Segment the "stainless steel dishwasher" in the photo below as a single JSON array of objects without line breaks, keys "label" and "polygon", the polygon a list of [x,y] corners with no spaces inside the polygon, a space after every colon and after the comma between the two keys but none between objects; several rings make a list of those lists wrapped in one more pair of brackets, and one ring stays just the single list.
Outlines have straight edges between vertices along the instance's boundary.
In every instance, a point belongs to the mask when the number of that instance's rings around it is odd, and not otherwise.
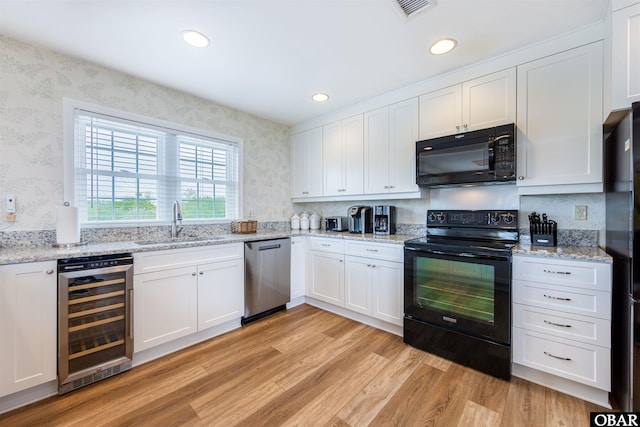
[{"label": "stainless steel dishwasher", "polygon": [[291,243],[289,238],[282,238],[269,240],[245,242],[245,306],[244,315],[241,320],[242,325],[259,319],[286,308],[286,303],[290,302],[290,283]]}]

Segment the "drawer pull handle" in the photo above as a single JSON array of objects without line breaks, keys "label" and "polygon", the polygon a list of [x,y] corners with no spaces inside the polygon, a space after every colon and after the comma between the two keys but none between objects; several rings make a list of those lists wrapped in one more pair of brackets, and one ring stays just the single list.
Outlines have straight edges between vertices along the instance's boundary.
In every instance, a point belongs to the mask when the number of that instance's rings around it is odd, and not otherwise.
[{"label": "drawer pull handle", "polygon": [[544,323],[551,325],[562,327],[570,328],[571,326],[572,325],[561,324],[545,320],[544,321],[543,319]]},{"label": "drawer pull handle", "polygon": [[571,301],[571,299],[570,298],[566,298],[550,296],[545,294],[543,296],[546,298],[551,299],[563,301]]},{"label": "drawer pull handle", "polygon": [[321,246],[326,247],[331,247],[331,244],[328,244],[322,243]]},{"label": "drawer pull handle", "polygon": [[378,252],[378,249],[373,249],[367,248],[366,251],[371,252]]},{"label": "drawer pull handle", "polygon": [[545,351],[544,354],[550,357],[555,358],[561,360],[567,361],[571,361],[571,358],[567,358],[554,355]]},{"label": "drawer pull handle", "polygon": [[569,275],[572,273],[570,272],[559,271],[547,270],[548,269],[544,269],[542,270],[546,273],[555,274],[565,275]]}]

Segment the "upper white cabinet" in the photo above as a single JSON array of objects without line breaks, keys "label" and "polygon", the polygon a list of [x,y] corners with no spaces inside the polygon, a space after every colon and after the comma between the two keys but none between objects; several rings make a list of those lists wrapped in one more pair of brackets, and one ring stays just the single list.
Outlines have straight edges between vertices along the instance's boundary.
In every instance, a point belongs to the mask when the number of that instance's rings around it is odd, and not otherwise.
[{"label": "upper white cabinet", "polygon": [[0,397],[10,394],[57,379],[57,281],[55,261],[8,265],[0,267],[0,340],[2,347],[0,355]]},{"label": "upper white cabinet", "polygon": [[415,183],[415,143],[418,139],[418,98],[411,99],[365,113],[364,118],[364,159],[364,194],[419,192],[419,188]]},{"label": "upper white cabinet", "polygon": [[322,181],[323,173],[322,157],[323,153],[323,134],[322,126],[292,135],[291,143],[292,163],[291,185],[292,193],[292,198],[315,197],[323,195]]},{"label": "upper white cabinet", "polygon": [[328,196],[350,195],[363,194],[363,115],[359,114],[354,117],[328,124],[323,127],[322,144],[322,161],[323,169],[322,174],[324,185],[323,195]]},{"label": "upper white cabinet", "polygon": [[516,71],[514,67],[494,73],[453,86],[442,89],[420,96],[420,116],[419,139],[426,139],[490,127],[503,124],[514,123],[516,119]]},{"label": "upper white cabinet", "polygon": [[518,67],[517,144],[518,162],[517,169],[519,194],[541,194],[595,192],[602,192],[602,141],[603,47],[599,42],[523,64]]},{"label": "upper white cabinet", "polygon": [[[632,102],[640,101],[640,2],[615,10],[612,14],[612,89],[612,110],[617,110],[630,108]],[[616,1],[612,6],[616,7]]]}]

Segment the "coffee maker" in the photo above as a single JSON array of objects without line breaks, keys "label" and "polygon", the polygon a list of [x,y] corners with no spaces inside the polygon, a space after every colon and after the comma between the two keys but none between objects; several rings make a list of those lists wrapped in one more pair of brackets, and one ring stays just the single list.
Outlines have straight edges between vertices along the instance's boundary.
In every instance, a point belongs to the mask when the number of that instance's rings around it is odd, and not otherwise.
[{"label": "coffee maker", "polygon": [[395,206],[387,205],[377,205],[373,207],[374,217],[374,234],[390,235],[396,233],[396,211]]},{"label": "coffee maker", "polygon": [[350,233],[371,233],[373,228],[372,213],[372,208],[369,206],[353,206],[348,209],[347,214],[349,222],[349,227],[348,229]]}]

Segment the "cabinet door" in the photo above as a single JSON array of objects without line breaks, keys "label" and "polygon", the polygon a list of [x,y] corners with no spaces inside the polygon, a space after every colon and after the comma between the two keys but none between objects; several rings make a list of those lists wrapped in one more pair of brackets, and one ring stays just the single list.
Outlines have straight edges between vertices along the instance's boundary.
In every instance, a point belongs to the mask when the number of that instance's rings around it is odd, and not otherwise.
[{"label": "cabinet door", "polygon": [[[517,169],[519,192],[523,194],[569,192],[602,192],[602,43],[595,43],[547,57],[519,66],[518,71],[517,143],[518,161]],[[524,187],[557,186],[534,189]]]},{"label": "cabinet door", "polygon": [[214,326],[242,317],[244,306],[244,259],[238,259],[232,261],[212,263],[198,266],[198,288],[197,297],[198,331]]},{"label": "cabinet door", "polygon": [[363,134],[364,130],[363,117],[363,113],[359,115],[343,120],[343,157],[344,155],[343,186],[344,191],[340,194],[354,195],[363,193],[364,169],[364,138]]},{"label": "cabinet door", "polygon": [[630,108],[632,103],[640,100],[640,3],[615,11],[612,15],[612,53],[613,57],[612,82],[612,106],[614,110]]},{"label": "cabinet door", "polygon": [[328,196],[362,194],[363,188],[363,115],[362,114],[323,126],[323,165],[324,195]]},{"label": "cabinet door", "polygon": [[504,124],[515,123],[516,119],[516,68],[512,68],[488,75],[462,83],[462,127],[463,131],[477,130]]},{"label": "cabinet door", "polygon": [[293,198],[322,196],[322,127],[316,128],[292,135],[291,145],[292,159],[292,181],[291,185]]},{"label": "cabinet door", "polygon": [[420,118],[419,129],[419,140],[449,135],[457,133],[461,131],[462,112],[462,86],[460,84],[428,93],[419,97],[419,114]]},{"label": "cabinet door", "polygon": [[373,286],[373,294],[372,315],[377,318],[398,325],[403,325],[403,288],[404,284],[403,279],[403,264],[381,261],[372,261],[371,275]]},{"label": "cabinet door", "polygon": [[389,107],[385,107],[365,113],[364,118],[364,134],[365,144],[364,153],[365,157],[364,174],[364,192],[367,194],[386,193],[388,191],[389,173]]},{"label": "cabinet door", "polygon": [[310,271],[309,296],[339,306],[344,307],[344,256],[340,254],[335,254],[327,252],[320,252],[312,251],[310,254]]},{"label": "cabinet door", "polygon": [[193,266],[158,272],[134,275],[134,351],[136,352],[150,348],[196,332],[198,320],[197,305],[198,280],[197,267]]},{"label": "cabinet door", "polygon": [[39,262],[35,263],[8,265],[0,267],[0,341],[2,345],[0,352],[0,396],[6,395],[51,381],[56,379],[57,369],[57,280],[55,262]]},{"label": "cabinet door", "polygon": [[415,164],[416,154],[415,149],[418,138],[418,98],[412,98],[389,106],[389,133],[390,137],[389,146],[389,173],[388,192],[414,192],[419,191],[419,187],[415,184],[416,176],[416,171]]},{"label": "cabinet door", "polygon": [[307,237],[291,237],[291,300],[304,296],[306,287],[306,264],[307,242]]},{"label": "cabinet door", "polygon": [[345,308],[371,316],[372,306],[372,287],[371,278],[372,260],[365,258],[347,256],[345,260]]},{"label": "cabinet door", "polygon": [[342,121],[338,121],[324,126],[322,132],[323,166],[323,179],[324,195],[339,195],[344,193],[343,173],[344,169],[344,157],[342,139]]}]

